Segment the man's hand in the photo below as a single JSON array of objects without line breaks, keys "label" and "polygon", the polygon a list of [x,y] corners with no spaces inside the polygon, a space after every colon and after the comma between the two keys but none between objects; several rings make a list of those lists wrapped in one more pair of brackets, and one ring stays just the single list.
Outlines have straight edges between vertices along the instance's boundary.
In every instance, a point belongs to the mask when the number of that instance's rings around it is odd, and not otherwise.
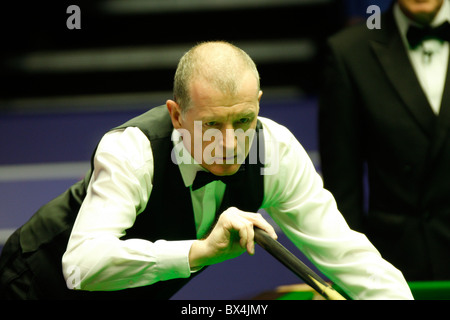
[{"label": "man's hand", "polygon": [[217,263],[237,257],[246,251],[252,256],[255,250],[254,239],[254,226],[258,227],[266,231],[272,238],[277,239],[277,236],[273,228],[260,214],[256,213],[245,212],[233,207],[231,207],[221,214],[215,226],[207,238],[203,240],[198,240],[193,243],[189,255],[189,259],[191,268],[196,268]]}]

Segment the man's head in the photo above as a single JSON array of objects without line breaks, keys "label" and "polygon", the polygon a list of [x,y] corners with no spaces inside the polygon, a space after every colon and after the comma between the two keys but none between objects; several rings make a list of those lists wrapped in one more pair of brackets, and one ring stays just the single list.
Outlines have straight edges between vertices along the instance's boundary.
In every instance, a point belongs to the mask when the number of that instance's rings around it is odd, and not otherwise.
[{"label": "man's head", "polygon": [[[226,42],[206,42],[195,46],[181,58],[175,75],[174,86],[174,100],[167,100],[167,105],[174,127],[182,132],[184,144],[194,158],[205,168],[216,175],[227,175],[234,174],[240,167],[237,156],[242,154],[247,155],[249,150],[248,136],[245,144],[239,143],[236,135],[236,131],[246,132],[250,129],[255,130],[259,108],[259,101],[262,94],[260,90],[259,75],[255,65],[249,56],[240,49]],[[206,132],[221,133],[221,140],[217,135],[204,139]],[[201,135],[201,146],[195,144]]]},{"label": "man's head", "polygon": [[444,0],[398,0],[399,5],[404,14],[414,21],[420,24],[425,25],[430,24],[438,12],[442,5]]}]

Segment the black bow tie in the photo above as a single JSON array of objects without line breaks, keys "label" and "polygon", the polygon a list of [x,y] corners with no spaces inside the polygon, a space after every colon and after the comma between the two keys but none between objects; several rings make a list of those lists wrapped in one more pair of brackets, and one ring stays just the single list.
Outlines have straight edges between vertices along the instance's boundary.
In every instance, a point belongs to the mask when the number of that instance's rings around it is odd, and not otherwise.
[{"label": "black bow tie", "polygon": [[415,26],[410,26],[407,32],[407,38],[410,45],[413,48],[417,47],[421,42],[427,39],[438,39],[444,41],[450,41],[450,24],[448,21],[435,28],[427,27],[423,28],[419,28]]},{"label": "black bow tie", "polygon": [[196,191],[195,190],[200,188],[214,181],[221,181],[226,184],[231,184],[237,180],[245,170],[245,166],[243,163],[235,174],[227,176],[218,176],[206,171],[198,171],[196,174],[195,179],[192,186],[192,190]]}]

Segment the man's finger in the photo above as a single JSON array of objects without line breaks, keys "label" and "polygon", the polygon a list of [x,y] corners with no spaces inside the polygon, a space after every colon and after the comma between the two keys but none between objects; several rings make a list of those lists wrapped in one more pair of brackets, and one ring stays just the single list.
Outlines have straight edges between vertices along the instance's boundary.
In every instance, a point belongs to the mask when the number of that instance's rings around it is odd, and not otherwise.
[{"label": "man's finger", "polygon": [[[252,221],[253,225],[267,232],[272,238],[276,240],[278,237],[272,225],[269,224],[260,213],[250,213],[246,212],[248,218]],[[253,231],[252,234],[253,236]]]},{"label": "man's finger", "polygon": [[272,238],[276,240],[278,238],[274,229],[259,213],[245,212],[233,207],[231,207],[224,212],[230,220],[233,229],[239,232],[240,244],[243,249],[246,249],[249,254],[253,255],[255,250],[254,233],[254,227],[257,227],[267,232]]}]

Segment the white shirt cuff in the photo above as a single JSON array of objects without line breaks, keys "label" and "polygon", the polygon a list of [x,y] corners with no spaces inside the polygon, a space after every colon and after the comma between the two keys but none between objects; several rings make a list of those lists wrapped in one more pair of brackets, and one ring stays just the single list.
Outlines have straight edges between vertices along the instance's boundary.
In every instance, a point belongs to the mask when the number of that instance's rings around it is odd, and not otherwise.
[{"label": "white shirt cuff", "polygon": [[155,243],[158,251],[154,253],[158,260],[157,264],[160,276],[160,280],[168,280],[176,278],[186,278],[191,275],[191,271],[189,261],[189,254],[192,243],[196,240],[187,240],[173,241],[159,240]]}]

